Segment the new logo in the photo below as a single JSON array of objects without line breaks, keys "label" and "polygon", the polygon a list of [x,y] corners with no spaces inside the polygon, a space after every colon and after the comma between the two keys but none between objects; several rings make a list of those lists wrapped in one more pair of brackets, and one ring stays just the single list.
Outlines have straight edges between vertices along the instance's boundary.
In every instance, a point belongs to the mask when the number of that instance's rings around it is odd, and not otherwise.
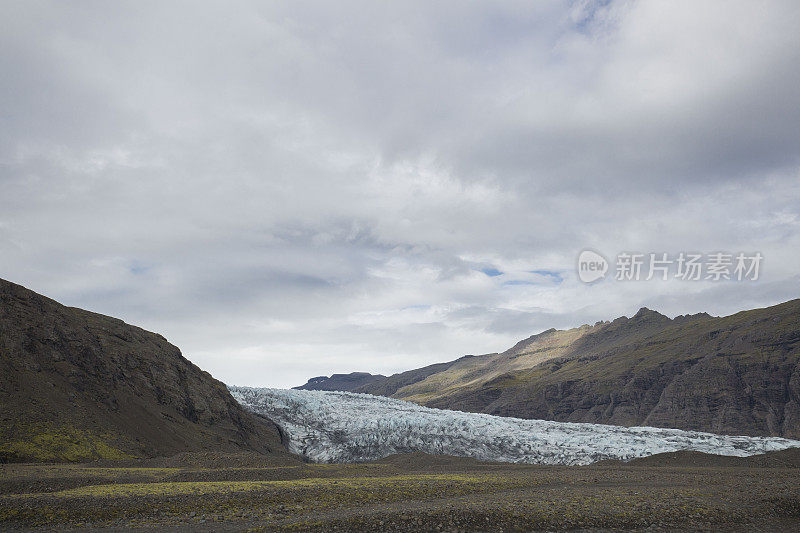
[{"label": "new logo", "polygon": [[607,260],[601,255],[591,250],[584,250],[579,254],[577,267],[579,279],[585,283],[591,283],[604,277],[608,270],[609,264]]}]

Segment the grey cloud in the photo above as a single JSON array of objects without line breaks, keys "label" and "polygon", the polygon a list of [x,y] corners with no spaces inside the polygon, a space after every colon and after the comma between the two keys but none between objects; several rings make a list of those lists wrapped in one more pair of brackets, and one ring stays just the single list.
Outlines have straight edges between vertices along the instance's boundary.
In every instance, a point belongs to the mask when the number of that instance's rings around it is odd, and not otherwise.
[{"label": "grey cloud", "polygon": [[[792,2],[516,2],[497,3],[245,2],[91,2],[4,2],[0,13],[0,275],[71,304],[88,307],[160,331],[216,376],[241,384],[294,385],[305,376],[357,369],[384,373],[469,354],[498,351],[541,329],[579,325],[634,312],[644,304],[671,314],[704,310],[721,313],[797,296],[796,268],[800,246],[800,123],[798,11]],[[577,253],[588,246],[610,255],[621,251],[760,250],[766,258],[763,283],[747,285],[616,284],[581,285],[572,274]],[[536,270],[560,272],[561,281],[531,274]]]}]

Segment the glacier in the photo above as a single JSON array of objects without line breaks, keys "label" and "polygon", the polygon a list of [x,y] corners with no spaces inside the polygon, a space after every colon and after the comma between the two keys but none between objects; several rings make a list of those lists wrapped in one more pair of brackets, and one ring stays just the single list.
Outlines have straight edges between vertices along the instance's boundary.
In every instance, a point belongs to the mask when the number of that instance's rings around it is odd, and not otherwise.
[{"label": "glacier", "polygon": [[266,388],[230,387],[231,393],[246,409],[269,418],[281,428],[290,451],[310,461],[323,463],[372,461],[395,453],[419,452],[468,457],[484,461],[526,463],[553,465],[584,465],[605,459],[628,460],[664,452],[691,450],[721,455],[744,456],[800,446],[800,441],[774,437],[727,436],[701,432],[649,427],[632,427],[522,419],[423,407],[406,401],[357,393]]}]

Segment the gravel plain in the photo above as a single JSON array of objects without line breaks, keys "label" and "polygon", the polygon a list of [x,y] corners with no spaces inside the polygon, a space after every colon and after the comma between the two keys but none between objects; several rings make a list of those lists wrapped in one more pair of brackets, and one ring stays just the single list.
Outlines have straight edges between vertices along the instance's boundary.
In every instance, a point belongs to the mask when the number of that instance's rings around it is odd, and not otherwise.
[{"label": "gravel plain", "polygon": [[414,454],[396,456],[371,463],[345,465],[267,464],[257,456],[234,457],[209,454],[198,458],[118,464],[0,464],[0,530],[151,531],[552,531],[557,530],[606,531],[611,530],[800,531],[800,451],[789,450],[750,458],[718,457],[695,453],[665,454],[627,463],[610,462],[578,467],[482,463],[475,460]]}]

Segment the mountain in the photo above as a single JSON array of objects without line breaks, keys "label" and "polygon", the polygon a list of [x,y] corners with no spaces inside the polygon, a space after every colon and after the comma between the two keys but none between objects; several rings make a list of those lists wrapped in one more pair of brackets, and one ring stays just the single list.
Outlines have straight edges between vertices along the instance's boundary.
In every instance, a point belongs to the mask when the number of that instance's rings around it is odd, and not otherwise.
[{"label": "mountain", "polygon": [[353,372],[349,374],[334,374],[330,377],[322,376],[309,379],[306,384],[292,388],[298,390],[317,390],[346,392],[361,391],[368,391],[372,395],[390,396],[402,387],[422,380],[433,374],[441,372],[460,361],[472,357],[472,355],[466,355],[459,359],[451,362],[439,363],[393,375],[388,377],[379,374],[375,375],[363,372]]},{"label": "mountain", "polygon": [[161,456],[190,451],[285,453],[277,427],[270,421],[245,411],[231,396],[225,385],[184,358],[178,349],[161,336],[127,324],[117,319],[79,309],[67,307],[18,285],[0,279],[0,461],[117,459]]},{"label": "mountain", "polygon": [[386,379],[386,376],[380,375],[375,375],[363,372],[353,372],[349,374],[334,374],[329,377],[325,376],[310,378],[306,384],[293,388],[299,390],[314,390],[337,391],[350,391],[369,384]]},{"label": "mountain", "polygon": [[427,406],[523,418],[622,425],[667,427],[724,434],[800,437],[800,299],[770,307],[741,312],[727,317],[713,317],[703,313],[670,318],[644,307],[633,316],[567,330],[552,329],[527,338],[505,352],[471,357],[398,374],[357,388],[354,392],[390,396]]},{"label": "mountain", "polygon": [[622,460],[684,450],[741,457],[800,446],[800,441],[773,437],[723,436],[699,432],[641,427],[633,428],[594,424],[581,424],[512,418],[428,408],[389,398],[345,392],[292,390],[234,387],[231,392],[246,408],[275,420],[287,436],[289,449],[309,460],[320,462],[357,462],[374,460],[399,453],[423,452],[431,454],[470,457],[484,461],[513,462],[558,465],[583,465],[603,460]]},{"label": "mountain", "polygon": [[383,379],[374,381],[369,384],[352,389],[351,392],[363,392],[375,395],[386,396],[391,396],[397,393],[397,391],[407,386],[421,381],[435,374],[441,373],[447,370],[452,366],[466,359],[473,357],[472,355],[467,355],[454,361],[429,365],[425,367],[396,374]]}]

